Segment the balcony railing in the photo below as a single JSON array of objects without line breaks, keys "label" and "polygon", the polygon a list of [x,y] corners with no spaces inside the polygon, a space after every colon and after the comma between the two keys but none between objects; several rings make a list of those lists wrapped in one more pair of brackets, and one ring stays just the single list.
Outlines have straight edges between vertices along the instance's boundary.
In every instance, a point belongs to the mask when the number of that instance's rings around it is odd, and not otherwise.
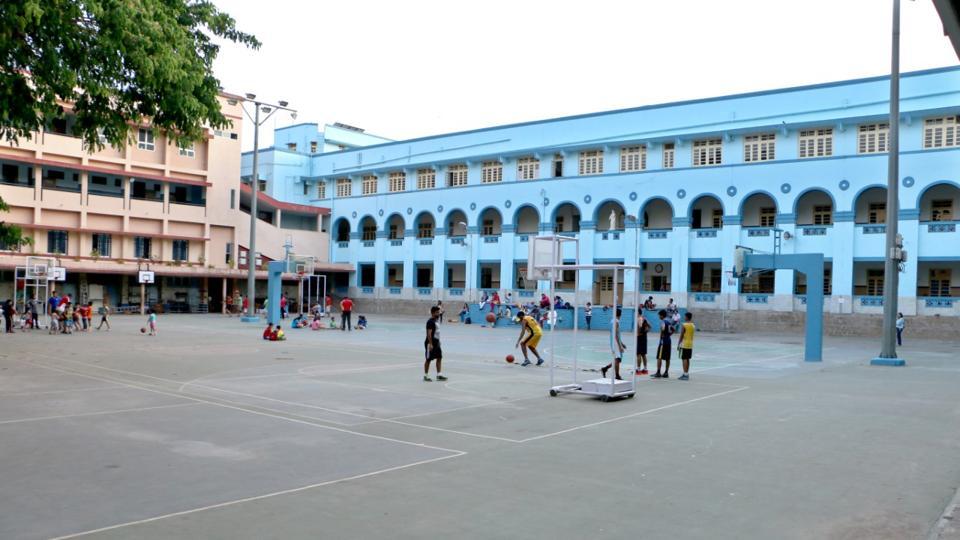
[{"label": "balcony railing", "polygon": [[349,246],[349,242],[347,241],[339,241],[338,243],[337,241],[338,248],[348,248]]},{"label": "balcony railing", "polygon": [[428,288],[420,287],[422,288],[418,288],[418,294],[422,296],[428,296],[432,294],[433,289],[432,288]]},{"label": "balcony railing", "polygon": [[747,233],[748,237],[766,237],[770,236],[770,228],[748,228]]},{"label": "balcony railing", "polygon": [[951,233],[956,232],[956,223],[946,222],[940,222],[938,223],[928,223],[927,228],[928,233]]},{"label": "balcony railing", "polygon": [[434,239],[430,238],[422,238],[418,241],[420,245],[432,245]]},{"label": "balcony railing", "polygon": [[862,234],[866,235],[869,234],[885,234],[886,230],[885,224],[873,224],[871,225],[864,225],[862,228]]},{"label": "balcony railing", "polygon": [[954,298],[950,297],[928,297],[924,299],[926,307],[931,308],[952,308],[954,305]]},{"label": "balcony railing", "polygon": [[649,239],[666,239],[668,235],[666,229],[661,231],[648,231],[647,235]]},{"label": "balcony railing", "polygon": [[805,236],[825,236],[827,232],[827,228],[822,226],[813,226],[809,227],[802,227],[802,234]]},{"label": "balcony railing", "polygon": [[881,307],[884,305],[883,296],[860,296],[859,301],[861,306],[877,307]]},{"label": "balcony railing", "polygon": [[389,294],[394,295],[400,295],[402,291],[402,287],[390,287],[389,290]]},{"label": "balcony railing", "polygon": [[747,304],[769,304],[769,294],[757,293],[752,293],[750,294],[745,294],[744,296]]},{"label": "balcony railing", "polygon": [[483,239],[484,243],[498,243],[499,241],[499,236],[484,236]]},{"label": "balcony railing", "polygon": [[697,238],[713,238],[717,237],[717,229],[704,229],[700,230],[697,230],[697,235],[696,233]]},{"label": "balcony railing", "polygon": [[716,301],[716,293],[694,293],[694,300],[697,302],[711,302],[711,303]]},{"label": "balcony railing", "polygon": [[390,240],[390,245],[393,246],[402,246],[403,244],[403,240],[401,239],[394,239]]}]

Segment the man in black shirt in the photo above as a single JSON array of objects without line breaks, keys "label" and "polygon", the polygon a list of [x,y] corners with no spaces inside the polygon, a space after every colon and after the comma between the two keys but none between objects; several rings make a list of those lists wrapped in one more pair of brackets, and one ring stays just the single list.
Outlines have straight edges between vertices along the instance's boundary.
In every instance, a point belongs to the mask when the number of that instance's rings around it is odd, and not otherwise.
[{"label": "man in black shirt", "polygon": [[425,351],[424,374],[423,380],[430,383],[432,380],[429,376],[429,371],[431,360],[436,360],[436,372],[438,381],[445,381],[448,379],[442,373],[441,367],[442,359],[442,353],[439,335],[437,320],[441,315],[441,311],[439,306],[433,306],[430,311],[431,315],[426,324]]}]

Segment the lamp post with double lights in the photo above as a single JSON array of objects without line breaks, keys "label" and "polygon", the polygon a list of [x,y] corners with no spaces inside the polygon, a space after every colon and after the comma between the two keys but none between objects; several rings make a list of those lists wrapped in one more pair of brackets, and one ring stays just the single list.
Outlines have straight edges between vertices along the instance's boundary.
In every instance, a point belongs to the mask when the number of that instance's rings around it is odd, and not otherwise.
[{"label": "lamp post with double lights", "polygon": [[[259,182],[258,168],[259,138],[259,127],[269,119],[272,115],[281,110],[290,112],[292,118],[296,120],[296,110],[288,108],[288,102],[280,100],[275,104],[258,101],[254,93],[246,93],[246,103],[251,103],[255,107],[252,117],[246,106],[242,107],[245,114],[254,123],[254,141],[252,171],[250,183],[251,189],[250,220],[250,231],[247,262],[248,268],[247,285],[248,309],[246,315],[240,319],[245,322],[259,322],[259,318],[256,313],[255,294],[256,268],[257,253],[256,248],[256,233],[258,208]],[[261,121],[260,117],[261,111],[266,115]]]}]

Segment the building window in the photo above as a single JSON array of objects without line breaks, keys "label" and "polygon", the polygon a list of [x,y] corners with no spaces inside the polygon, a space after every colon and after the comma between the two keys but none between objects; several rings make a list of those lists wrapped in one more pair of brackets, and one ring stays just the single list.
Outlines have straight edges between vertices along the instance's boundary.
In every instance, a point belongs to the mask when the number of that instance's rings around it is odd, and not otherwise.
[{"label": "building window", "polygon": [[832,225],[832,205],[816,205],[813,209],[813,225]]},{"label": "building window", "polygon": [[376,224],[365,224],[362,229],[362,233],[361,238],[364,241],[374,241],[376,238]]},{"label": "building window", "polygon": [[716,229],[722,228],[723,224],[723,215],[721,209],[713,209],[712,214],[712,227]]},{"label": "building window", "polygon": [[173,240],[172,245],[172,259],[175,261],[187,261],[189,257],[189,241],[185,240]]},{"label": "building window", "polygon": [[303,195],[306,196],[309,194],[309,185],[308,183],[304,181],[303,186]]},{"label": "building window", "polygon": [[929,269],[929,296],[938,297],[951,297],[951,280],[952,274],[951,269]]},{"label": "building window", "polygon": [[620,155],[620,172],[632,172],[646,170],[646,147],[641,145],[635,146],[621,148]]},{"label": "building window", "polygon": [[554,226],[554,233],[559,233],[564,232],[564,216],[556,216]]},{"label": "building window", "polygon": [[663,168],[673,168],[675,164],[675,143],[665,143],[663,149]]},{"label": "building window", "polygon": [[931,221],[951,221],[952,219],[953,199],[943,199],[941,200],[933,200],[931,204]]},{"label": "building window", "polygon": [[771,133],[767,134],[751,135],[744,137],[744,161],[748,162],[767,161],[775,159],[775,134]]},{"label": "building window", "polygon": [[184,156],[192,158],[196,157],[195,156],[195,143],[180,143],[178,146],[180,156]]},{"label": "building window", "polygon": [[422,222],[418,224],[417,238],[425,239],[426,238],[434,238],[434,231],[433,224],[428,222]]},{"label": "building window", "polygon": [[517,180],[531,180],[539,178],[539,160],[534,157],[525,157],[517,160]]},{"label": "building window", "polygon": [[236,203],[236,190],[231,188],[230,193],[230,198],[229,203],[230,209],[235,209]]},{"label": "building window", "polygon": [[112,239],[110,234],[103,234],[97,233],[92,235],[92,251],[96,252],[97,256],[104,257],[111,257],[111,249]]},{"label": "building window", "polygon": [[326,182],[321,180],[317,185],[317,199],[326,199]]},{"label": "building window", "polygon": [[958,133],[958,126],[960,117],[954,116],[934,118],[926,119],[924,125],[924,133],[923,148],[929,148],[952,147],[960,146],[960,133]]},{"label": "building window", "polygon": [[722,140],[718,138],[693,141],[693,166],[721,165],[722,161]]},{"label": "building window", "polygon": [[563,156],[560,154],[555,154],[553,161],[553,177],[563,177]]},{"label": "building window", "polygon": [[336,182],[336,193],[337,197],[347,197],[351,196],[352,186],[351,180],[348,178],[339,178]]},{"label": "building window", "polygon": [[799,136],[799,157],[803,158],[832,156],[833,140],[833,128],[822,128],[818,129],[801,130]]},{"label": "building window", "polygon": [[318,147],[318,143],[315,141],[311,141],[310,144],[310,153],[317,153]]},{"label": "building window", "polygon": [[377,177],[373,175],[367,175],[362,177],[362,194],[365,195],[373,194],[377,193]]},{"label": "building window", "polygon": [[138,236],[134,238],[134,257],[140,259],[149,259],[151,256],[152,238],[147,237]]},{"label": "building window", "polygon": [[463,164],[458,164],[456,165],[452,165],[448,168],[447,175],[447,186],[452,187],[463,186],[467,185],[468,171],[467,166]]},{"label": "building window", "polygon": [[406,190],[406,176],[405,172],[400,171],[398,172],[391,172],[389,175],[389,192],[401,192]]},{"label": "building window", "polygon": [[582,151],[579,155],[579,175],[586,175],[603,174],[603,154],[602,150],[592,150],[590,151]]},{"label": "building window", "polygon": [[884,280],[884,269],[867,269],[867,279],[866,296],[883,296]]},{"label": "building window", "polygon": [[400,233],[399,227],[395,224],[390,224],[389,227],[388,239],[393,240],[401,238]]},{"label": "building window", "polygon": [[775,225],[776,210],[772,207],[764,207],[760,209],[759,215],[760,213],[759,222],[761,227],[774,227]]},{"label": "building window", "polygon": [[481,172],[481,183],[497,183],[502,181],[502,164],[497,161],[491,161],[487,162],[483,162]]},{"label": "building window", "polygon": [[297,148],[297,143],[293,142],[291,143],[287,143],[287,149],[293,152],[296,152]]},{"label": "building window", "polygon": [[870,124],[860,125],[858,129],[858,153],[882,153],[888,151],[889,123],[880,123],[878,124]]},{"label": "building window", "polygon": [[870,203],[868,209],[868,223],[873,224],[886,223],[886,202],[880,202],[878,203]]},{"label": "building window", "polygon": [[47,252],[53,254],[67,254],[68,244],[68,232],[66,231],[52,230],[48,232],[48,239]]},{"label": "building window", "polygon": [[138,128],[138,148],[151,151],[155,150],[154,133],[152,129],[146,128]]},{"label": "building window", "polygon": [[232,265],[233,259],[233,243],[229,242],[225,244],[225,265]]},{"label": "building window", "polygon": [[436,182],[436,172],[432,169],[419,169],[417,172],[417,189],[431,189],[435,188]]},{"label": "building window", "polygon": [[489,236],[494,235],[494,220],[490,219],[484,219],[482,227],[482,235]]}]

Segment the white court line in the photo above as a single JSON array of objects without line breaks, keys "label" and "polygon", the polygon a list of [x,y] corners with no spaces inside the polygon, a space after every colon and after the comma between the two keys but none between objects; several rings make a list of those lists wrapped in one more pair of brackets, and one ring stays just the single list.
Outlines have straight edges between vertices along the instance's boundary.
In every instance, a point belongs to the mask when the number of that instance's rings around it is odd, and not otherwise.
[{"label": "white court line", "polygon": [[117,389],[121,387],[115,385],[113,386],[105,387],[92,387],[75,389],[53,390],[47,391],[27,392],[5,393],[0,393],[0,398],[10,397],[27,396],[70,393],[77,392],[84,392]]},{"label": "white court line", "polygon": [[228,501],[202,507],[152,517],[140,520],[128,522],[53,538],[49,540],[67,540],[80,537],[158,521],[170,518],[183,516],[206,511],[269,498],[301,492],[321,487],[358,480],[378,475],[432,463],[465,455],[466,451],[452,455],[439,457],[356,475],[339,479],[322,482],[296,488],[264,494],[246,498]]},{"label": "white court line", "polygon": [[532,437],[518,441],[520,443],[524,443],[547,438],[605,424],[619,421],[664,410],[709,399],[745,390],[750,388],[745,386],[729,390],[675,403],[662,406],[614,418],[587,424],[547,434]]},{"label": "white court line", "polygon": [[412,442],[335,427],[264,412],[190,396],[152,388],[145,386],[106,377],[85,374],[45,365],[17,360],[13,361],[88,378],[105,382],[114,382],[125,386],[163,395],[175,397],[248,413],[282,420],[286,421],[349,434],[357,436],[447,452],[464,454],[463,451]]},{"label": "white court line", "polygon": [[154,410],[197,405],[197,403],[181,403],[175,404],[137,408],[80,413],[63,415],[36,417],[8,420],[0,421],[0,425],[12,424],[47,420],[62,419],[80,417],[107,415],[122,413],[139,412]]}]

